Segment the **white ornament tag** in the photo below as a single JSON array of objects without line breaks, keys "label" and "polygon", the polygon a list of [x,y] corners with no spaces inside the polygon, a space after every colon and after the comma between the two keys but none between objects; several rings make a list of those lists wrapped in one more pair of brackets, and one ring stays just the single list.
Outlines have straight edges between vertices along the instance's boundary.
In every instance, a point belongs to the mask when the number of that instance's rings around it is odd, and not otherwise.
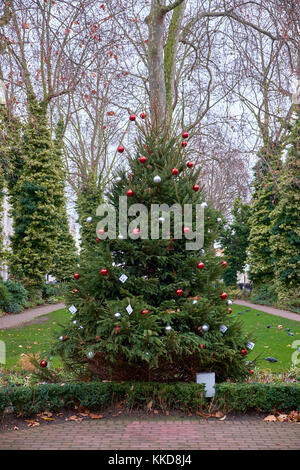
[{"label": "white ornament tag", "polygon": [[255,344],[256,343],[250,342],[248,342],[246,346],[248,349],[252,350],[254,348]]},{"label": "white ornament tag", "polygon": [[124,274],[123,273],[119,279],[122,283],[125,283],[128,278],[129,277]]},{"label": "white ornament tag", "polygon": [[73,305],[69,308],[69,310],[71,314],[75,314],[77,311],[76,307]]},{"label": "white ornament tag", "polygon": [[226,325],[222,325],[220,326],[220,330],[223,334],[224,333],[226,332],[228,328],[227,329]]},{"label": "white ornament tag", "polygon": [[129,304],[126,308],[127,311],[129,315],[133,312],[133,309],[131,305]]}]

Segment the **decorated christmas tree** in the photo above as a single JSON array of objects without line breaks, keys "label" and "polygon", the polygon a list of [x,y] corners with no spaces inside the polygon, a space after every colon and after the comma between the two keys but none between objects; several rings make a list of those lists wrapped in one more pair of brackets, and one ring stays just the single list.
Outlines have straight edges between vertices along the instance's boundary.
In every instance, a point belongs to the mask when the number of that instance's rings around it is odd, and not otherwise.
[{"label": "decorated christmas tree", "polygon": [[[121,145],[118,150],[128,162],[115,176],[113,184],[106,195],[108,213],[101,205],[96,214],[89,214],[88,223],[94,226],[93,248],[86,255],[74,277],[67,302],[72,314],[69,325],[64,329],[52,352],[60,354],[67,366],[81,374],[89,374],[104,380],[173,381],[194,381],[197,372],[215,372],[217,380],[232,378],[242,378],[248,375],[247,353],[252,346],[250,338],[244,334],[241,321],[233,317],[230,302],[221,281],[227,263],[216,256],[214,241],[217,237],[220,214],[206,203],[203,189],[200,185],[202,171],[187,158],[188,133],[183,131],[181,139],[166,131],[155,132],[146,124],[138,125],[139,136],[135,144],[134,155],[130,155]],[[203,229],[203,245],[201,234]]]}]

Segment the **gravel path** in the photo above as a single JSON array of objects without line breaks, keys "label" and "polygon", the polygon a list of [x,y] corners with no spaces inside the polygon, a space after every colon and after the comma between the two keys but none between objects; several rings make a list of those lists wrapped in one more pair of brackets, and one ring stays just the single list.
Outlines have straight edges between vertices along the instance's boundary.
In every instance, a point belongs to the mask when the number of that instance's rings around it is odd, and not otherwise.
[{"label": "gravel path", "polygon": [[29,309],[19,314],[14,314],[6,315],[0,318],[0,330],[12,328],[20,326],[25,324],[31,321],[35,318],[44,315],[63,308],[66,306],[62,303],[58,304],[52,304],[41,306],[31,309]]},{"label": "gravel path", "polygon": [[247,301],[241,300],[235,300],[237,301],[233,301],[233,303],[239,305],[249,307],[259,311],[262,311],[273,315],[278,316],[292,320],[299,321],[300,323],[300,314],[295,313],[288,311],[264,305],[256,304]]}]

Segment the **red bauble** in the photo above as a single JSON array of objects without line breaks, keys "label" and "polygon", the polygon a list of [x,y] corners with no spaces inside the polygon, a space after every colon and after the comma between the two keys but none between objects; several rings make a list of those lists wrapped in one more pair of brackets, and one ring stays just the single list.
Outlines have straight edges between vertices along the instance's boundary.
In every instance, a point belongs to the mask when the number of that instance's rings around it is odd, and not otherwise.
[{"label": "red bauble", "polygon": [[146,163],[147,159],[145,156],[141,156],[139,159],[140,162],[142,163]]},{"label": "red bauble", "polygon": [[130,121],[135,121],[136,120],[136,116],[133,114],[132,113],[129,117]]},{"label": "red bauble", "polygon": [[105,230],[103,229],[99,229],[98,232],[100,235],[104,234],[105,232]]},{"label": "red bauble", "polygon": [[141,119],[145,119],[147,115],[145,114],[147,113],[142,112],[140,115]]},{"label": "red bauble", "polygon": [[63,341],[67,341],[68,340],[68,336],[66,335],[64,336],[63,337]]},{"label": "red bauble", "polygon": [[182,147],[186,147],[187,146],[187,142],[186,141],[182,141]]},{"label": "red bauble", "polygon": [[132,189],[129,189],[126,193],[128,197],[134,196],[133,195],[134,193]]},{"label": "red bauble", "polygon": [[232,313],[232,309],[230,308],[228,308],[228,313],[231,314]]},{"label": "red bauble", "polygon": [[227,262],[226,261],[222,261],[222,265],[225,269],[227,266]]},{"label": "red bauble", "polygon": [[177,289],[176,292],[177,296],[181,296],[183,294],[183,290],[181,289]]},{"label": "red bauble", "polygon": [[241,353],[243,356],[247,355],[247,350],[246,349],[242,349],[241,352]]},{"label": "red bauble", "polygon": [[146,310],[142,310],[141,313],[144,314],[148,314],[149,312],[149,310],[145,309]]},{"label": "red bauble", "polygon": [[199,185],[195,184],[193,187],[193,189],[195,192],[199,191],[200,188]]},{"label": "red bauble", "polygon": [[188,132],[184,131],[182,134],[182,137],[185,139],[187,139],[189,136]]},{"label": "red bauble", "polygon": [[225,300],[227,298],[227,294],[224,292],[223,291],[220,295],[221,299]]},{"label": "red bauble", "polygon": [[79,273],[75,273],[74,276],[75,279],[78,280],[80,276]]},{"label": "red bauble", "polygon": [[99,238],[96,238],[96,243],[97,243],[101,240]]},{"label": "red bauble", "polygon": [[194,163],[190,161],[188,163],[187,161],[187,166],[188,168],[192,168],[194,165]]},{"label": "red bauble", "polygon": [[100,273],[102,276],[106,276],[108,274],[108,270],[106,268],[102,268],[100,271]]},{"label": "red bauble", "polygon": [[187,234],[190,233],[190,228],[188,227],[184,227],[183,229],[183,233]]},{"label": "red bauble", "polygon": [[45,368],[47,367],[47,361],[43,360],[40,362],[40,367]]},{"label": "red bauble", "polygon": [[173,168],[172,171],[172,175],[176,176],[177,174],[178,176],[179,170],[177,168]]},{"label": "red bauble", "polygon": [[123,153],[124,151],[124,147],[121,145],[120,145],[117,150],[118,150],[119,153]]},{"label": "red bauble", "polygon": [[203,344],[200,345],[201,349],[205,349],[205,345]]},{"label": "red bauble", "polygon": [[199,262],[197,265],[197,268],[202,270],[204,267],[205,266],[203,262]]},{"label": "red bauble", "polygon": [[133,229],[132,233],[135,234],[135,235],[140,233],[140,229],[138,228],[134,228],[136,229]]},{"label": "red bauble", "polygon": [[249,369],[249,372],[252,374],[254,374],[254,371],[251,369]]},{"label": "red bauble", "polygon": [[78,289],[74,289],[73,292],[76,293],[78,292]]}]

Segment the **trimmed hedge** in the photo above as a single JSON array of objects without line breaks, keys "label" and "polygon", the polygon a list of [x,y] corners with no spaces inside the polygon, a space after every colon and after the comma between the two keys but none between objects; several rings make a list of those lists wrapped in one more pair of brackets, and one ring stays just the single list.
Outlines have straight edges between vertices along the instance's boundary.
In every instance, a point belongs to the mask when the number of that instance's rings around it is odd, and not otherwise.
[{"label": "trimmed hedge", "polygon": [[[192,411],[204,410],[208,408],[210,402],[205,398],[204,385],[193,383],[177,383],[173,384],[143,383],[96,382],[92,383],[48,384],[28,387],[23,386],[19,387],[15,386],[0,390],[0,418],[6,407],[13,407],[14,412],[24,417],[28,417],[36,413],[44,411],[57,411],[68,408],[72,408],[76,405],[85,407],[91,410],[103,410],[122,400],[125,409],[139,408],[145,410],[149,408],[164,410],[171,409],[175,410]],[[216,385],[216,394],[213,401],[216,407],[225,411],[245,412],[249,410],[254,410],[262,412],[271,412],[275,410],[287,412],[292,410],[300,411],[300,384],[269,384],[253,383],[237,384],[224,383]]]},{"label": "trimmed hedge", "polygon": [[77,405],[93,410],[104,409],[122,400],[127,409],[138,408],[147,409],[147,405],[152,401],[151,407],[157,409],[178,409],[186,411],[194,411],[204,408],[206,401],[204,391],[204,385],[192,383],[159,384],[155,383],[122,383],[112,382],[106,383],[101,382],[97,383],[49,384],[27,387],[13,387],[0,391],[0,417],[6,406],[12,406],[15,413],[20,414],[25,417],[44,411],[56,411],[66,408],[73,408]]},{"label": "trimmed hedge", "polygon": [[223,409],[228,409],[234,411],[244,412],[248,410],[254,410],[264,412],[271,412],[277,410],[288,412],[293,410],[300,411],[300,384],[290,383],[275,384],[269,383],[245,383],[239,384],[221,383],[216,386],[216,394],[215,398],[218,405]]}]

